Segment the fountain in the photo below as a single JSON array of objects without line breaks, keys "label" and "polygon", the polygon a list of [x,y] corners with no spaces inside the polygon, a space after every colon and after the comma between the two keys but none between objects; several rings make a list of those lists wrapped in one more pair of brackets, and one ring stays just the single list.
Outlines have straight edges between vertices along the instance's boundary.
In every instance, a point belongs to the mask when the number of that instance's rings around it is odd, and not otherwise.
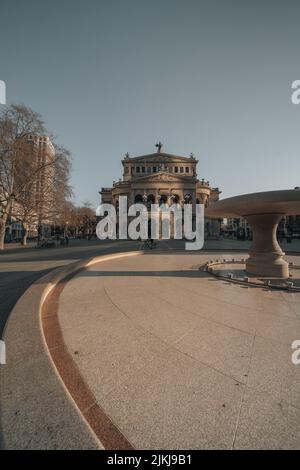
[{"label": "fountain", "polygon": [[282,217],[286,215],[296,215],[300,214],[300,189],[284,190],[262,192],[242,195],[221,200],[209,206],[205,211],[205,216],[211,218],[237,218],[242,217],[248,220],[253,232],[253,242],[249,252],[249,257],[246,261],[246,270],[249,274],[257,276],[287,278],[289,277],[289,268],[288,263],[283,259],[284,253],[281,249],[277,241],[276,232],[278,224]]}]

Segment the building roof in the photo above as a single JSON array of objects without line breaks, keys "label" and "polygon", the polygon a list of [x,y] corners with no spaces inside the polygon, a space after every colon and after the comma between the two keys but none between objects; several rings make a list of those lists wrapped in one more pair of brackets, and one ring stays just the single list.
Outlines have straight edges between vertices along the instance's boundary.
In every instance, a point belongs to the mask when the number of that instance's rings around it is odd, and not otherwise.
[{"label": "building roof", "polygon": [[175,155],[171,154],[162,152],[156,152],[154,153],[149,154],[133,157],[126,157],[121,161],[124,162],[134,162],[142,160],[144,161],[159,160],[169,161],[188,162],[192,162],[196,164],[198,163],[198,159],[197,161],[194,157],[188,156],[190,157]]}]

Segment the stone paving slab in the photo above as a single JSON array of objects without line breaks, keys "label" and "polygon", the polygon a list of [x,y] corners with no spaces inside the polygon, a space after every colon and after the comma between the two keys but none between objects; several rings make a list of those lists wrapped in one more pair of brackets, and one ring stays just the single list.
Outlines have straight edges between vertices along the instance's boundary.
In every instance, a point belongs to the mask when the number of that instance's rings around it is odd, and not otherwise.
[{"label": "stone paving slab", "polygon": [[51,362],[40,328],[40,306],[45,290],[56,276],[60,276],[61,269],[55,272],[45,276],[27,290],[16,304],[6,327],[4,334],[7,354],[6,365],[2,365],[0,369],[0,382],[1,410],[0,414],[1,448],[14,450],[41,449],[99,449],[103,448],[79,413],[76,406],[66,391]]},{"label": "stone paving slab", "polygon": [[[123,434],[136,448],[179,449],[206,449],[257,448],[300,449],[300,367],[291,363],[291,341],[300,338],[300,295],[241,286],[218,280],[198,270],[198,266],[208,259],[206,254],[173,254],[168,252],[114,260],[95,265],[75,276],[65,287],[60,296],[58,308],[58,316],[62,333],[68,350],[99,405]],[[296,262],[297,257],[290,256],[287,260]]]}]

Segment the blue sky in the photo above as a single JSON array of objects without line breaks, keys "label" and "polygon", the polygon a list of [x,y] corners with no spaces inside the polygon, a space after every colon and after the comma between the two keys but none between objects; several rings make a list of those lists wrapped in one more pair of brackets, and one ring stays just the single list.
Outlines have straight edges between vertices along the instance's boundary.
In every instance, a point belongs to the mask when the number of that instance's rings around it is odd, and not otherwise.
[{"label": "blue sky", "polygon": [[206,178],[223,191],[222,197],[263,190],[292,188],[300,183],[299,133],[300,129],[300,106],[291,104],[291,83],[300,77],[299,45],[300,41],[300,3],[296,1],[180,0],[42,0],[0,0],[0,79],[7,83],[7,103],[24,103],[42,114],[48,127],[73,154],[72,183],[77,204],[87,200],[96,205],[99,199],[98,190],[122,176],[121,159],[127,151],[133,156],[153,152],[157,141],[162,140],[165,152],[187,155],[192,151],[199,160],[198,176]]}]

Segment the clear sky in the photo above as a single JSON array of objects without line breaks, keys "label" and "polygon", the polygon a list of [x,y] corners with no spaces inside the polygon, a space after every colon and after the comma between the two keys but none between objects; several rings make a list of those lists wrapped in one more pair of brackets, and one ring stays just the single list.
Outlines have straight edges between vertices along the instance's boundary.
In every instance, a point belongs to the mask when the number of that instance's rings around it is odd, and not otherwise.
[{"label": "clear sky", "polygon": [[199,160],[198,176],[207,178],[213,186],[219,186],[223,197],[261,190],[292,188],[300,183],[300,106],[291,104],[291,83],[300,77],[300,0],[218,0],[0,0],[0,79],[6,82],[8,103],[24,103],[42,114],[48,127],[74,155],[72,179],[77,204],[88,200],[96,205],[99,199],[98,190],[103,186],[109,186],[122,175],[121,159],[127,151],[133,156],[153,152],[157,141],[162,140],[165,152],[187,155],[192,151]]}]

